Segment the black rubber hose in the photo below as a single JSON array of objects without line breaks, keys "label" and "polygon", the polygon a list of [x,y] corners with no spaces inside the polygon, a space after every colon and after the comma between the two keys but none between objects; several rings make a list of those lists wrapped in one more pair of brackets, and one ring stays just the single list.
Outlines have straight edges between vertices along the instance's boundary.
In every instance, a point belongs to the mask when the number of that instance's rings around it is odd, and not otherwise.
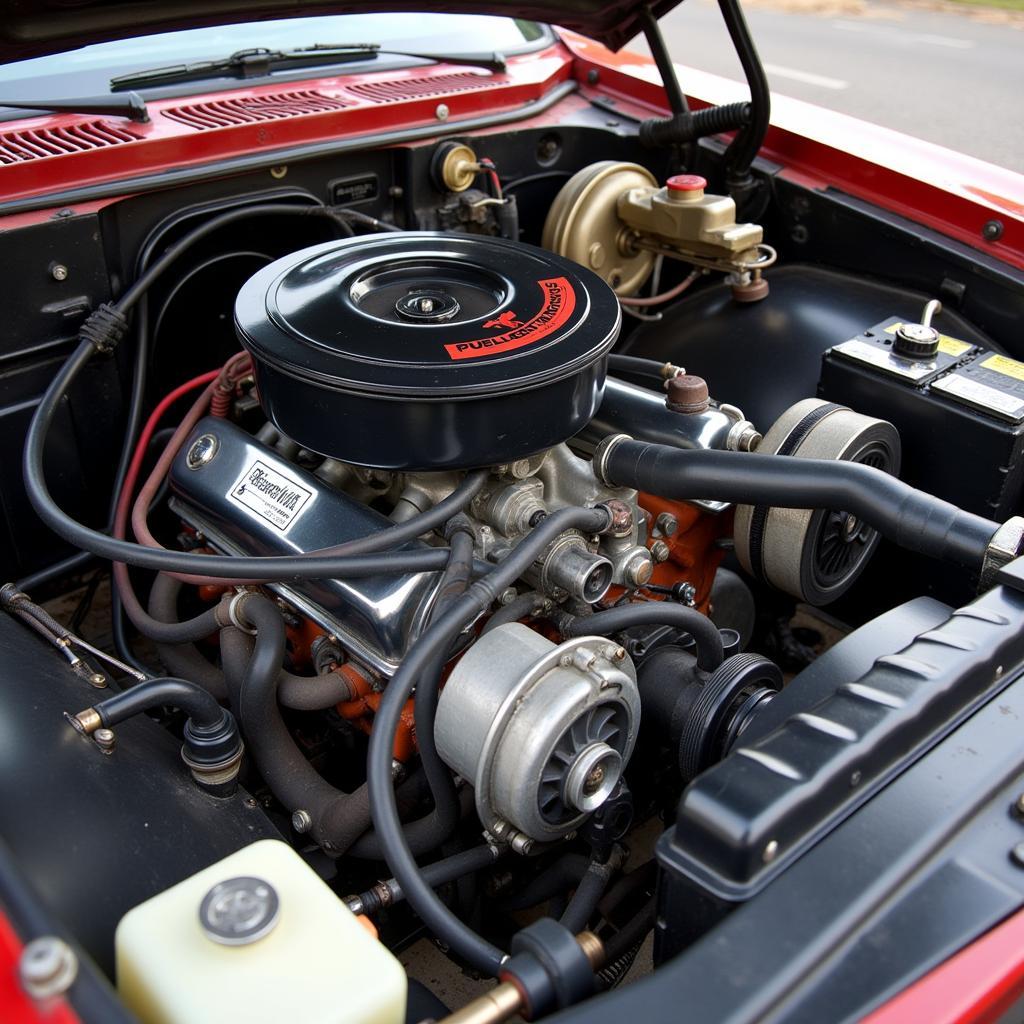
[{"label": "black rubber hose", "polygon": [[[418,819],[403,823],[402,827],[404,838],[413,856],[418,857],[436,851],[450,837],[452,829],[446,827],[444,822],[434,814],[430,813]],[[380,861],[386,860],[385,848],[375,831],[366,831],[347,851],[348,856],[367,860]],[[473,805],[473,792],[468,786],[458,792],[457,803],[457,811],[459,820],[472,811]],[[364,784],[362,791],[368,802],[368,787]]]},{"label": "black rubber hose", "polygon": [[[196,554],[152,548],[113,538],[79,524],[64,513],[54,501],[44,479],[44,453],[47,434],[65,393],[94,353],[92,343],[82,342],[55,376],[36,409],[27,434],[23,463],[26,491],[40,518],[59,536],[76,546],[111,560],[156,570],[240,579],[290,580],[371,576],[383,573],[444,569],[448,556],[444,549],[346,554],[312,552],[285,556],[231,556]],[[484,483],[485,474],[481,471],[466,476],[455,500],[452,495],[420,517],[360,540],[362,552],[379,545],[388,546],[409,540],[407,529],[425,531],[432,520],[439,524],[457,512],[459,502],[469,503]]]},{"label": "black rubber hose", "polygon": [[167,645],[157,644],[156,649],[159,661],[168,674],[185,678],[199,685],[218,700],[228,700],[228,694],[226,682],[223,674],[217,667],[204,657],[194,645]]},{"label": "black rubber hose", "polygon": [[173,677],[157,677],[140,683],[95,705],[94,710],[99,714],[104,726],[111,727],[137,714],[162,706],[176,707],[185,713],[199,730],[208,730],[222,726],[225,716],[231,717],[209,693],[195,683]]},{"label": "black rubber hose", "polygon": [[[340,703],[355,699],[356,694],[348,680],[340,673],[328,672],[312,676],[297,675],[281,668],[278,675],[277,688],[277,699],[282,706],[296,711],[317,711],[329,709]],[[241,680],[255,644],[252,637],[234,628],[221,631],[221,655],[225,677]]]},{"label": "black rubber hose", "polygon": [[[321,777],[299,749],[281,718],[277,698],[277,684],[285,649],[285,634],[283,621],[277,607],[261,595],[253,594],[240,607],[239,614],[257,630],[256,642],[239,687],[229,680],[229,689],[238,691],[239,715],[246,738],[261,774],[275,796],[289,812],[305,809],[312,821],[310,835],[325,851],[333,855],[347,854],[370,859],[383,859],[383,847],[373,834],[363,836],[371,824],[368,787],[363,785],[351,793],[342,792]],[[409,842],[421,853],[434,849],[442,842],[430,821],[420,820],[409,825]]]},{"label": "black rubber hose", "polygon": [[638,912],[620,929],[605,941],[605,961],[611,963],[628,953],[635,946],[642,942],[654,927],[656,920],[656,896],[652,896],[647,899]]},{"label": "black rubber hose", "polygon": [[213,606],[194,618],[183,621],[178,620],[177,601],[182,584],[165,574],[158,574],[153,582],[148,602],[149,615],[138,609],[124,608],[140,633],[157,643],[169,645],[193,643],[217,633],[221,627],[228,625],[227,615],[219,610],[219,606]]},{"label": "black rubber hose", "polygon": [[371,734],[367,767],[372,817],[389,866],[419,916],[431,931],[474,967],[496,976],[505,954],[460,921],[424,881],[403,833],[391,777],[391,761],[395,733],[406,700],[439,657],[444,657],[458,634],[487,610],[505,588],[522,576],[554,539],[569,528],[594,533],[608,528],[609,514],[603,509],[565,508],[547,517],[497,566],[467,589],[409,650],[384,693]]},{"label": "black rubber hose", "polygon": [[670,108],[675,114],[685,114],[689,111],[688,101],[679,83],[674,64],[668,51],[659,23],[650,6],[646,5],[640,7],[639,15],[640,25],[659,73]]},{"label": "black rubber hose", "polygon": [[616,353],[611,353],[608,358],[609,369],[627,373],[648,376],[653,376],[664,382],[666,378],[663,372],[668,362]]},{"label": "black rubber hose", "polygon": [[481,631],[481,636],[504,624],[515,622],[522,618],[534,615],[544,608],[547,599],[544,594],[536,591],[529,591],[523,594],[519,595],[507,604],[500,607],[489,619]]},{"label": "black rubber hose", "polygon": [[267,785],[289,812],[305,810],[312,819],[311,836],[328,852],[342,854],[370,826],[369,804],[364,788],[347,795],[323,779],[298,748],[281,717],[277,700],[277,683],[285,651],[285,629],[280,613],[274,604],[262,596],[254,594],[244,602],[240,612],[257,631],[256,643],[245,670],[238,699],[241,724],[250,750]]},{"label": "black rubber hose", "polygon": [[[459,822],[460,810],[458,795],[451,772],[438,753],[434,736],[434,723],[442,674],[448,651],[425,672],[417,688],[414,704],[414,719],[420,762],[429,787],[434,806],[430,813],[405,828],[406,840],[423,833],[437,840],[435,848],[450,837]],[[435,621],[466,589],[471,574],[474,543],[473,529],[464,515],[449,523],[446,531],[450,536],[450,556],[431,614],[431,621]],[[375,838],[374,851],[378,849]]]},{"label": "black rubber hose", "polygon": [[560,857],[507,899],[501,901],[501,909],[509,911],[518,911],[528,909],[546,901],[556,894],[563,893],[576,887],[587,871],[590,863],[589,859],[582,854],[568,853]]},{"label": "black rubber hose", "polygon": [[917,489],[878,469],[856,463],[748,453],[688,450],[636,441],[620,441],[601,458],[601,473],[608,484],[631,487],[672,500],[704,499],[787,508],[840,510],[854,515],[906,550],[980,569],[989,543],[1000,525]]},{"label": "black rubber hose", "polygon": [[718,0],[721,12],[741,65],[750,91],[750,116],[748,121],[739,131],[725,152],[723,161],[729,186],[746,186],[750,179],[750,168],[762,145],[769,126],[771,109],[770,91],[767,78],[738,0]]},{"label": "black rubber hose", "polygon": [[730,104],[705,108],[698,111],[679,114],[666,118],[651,119],[641,122],[638,131],[640,142],[647,147],[654,148],[685,144],[714,135],[742,129],[751,120],[751,104],[747,102],[738,102]]},{"label": "black rubber hose", "polygon": [[[373,533],[321,550],[335,557],[371,553],[395,548],[442,526],[465,509],[486,484],[490,474],[488,469],[479,469],[467,473],[452,492],[432,507],[402,522]],[[468,571],[472,571],[472,550],[470,550]],[[445,569],[449,569],[450,559],[446,559]]]},{"label": "black rubber hose", "polygon": [[723,641],[716,625],[706,616],[694,608],[667,601],[648,601],[622,605],[585,616],[574,617],[562,626],[562,632],[567,638],[591,635],[606,635],[630,628],[657,624],[675,626],[692,635],[696,643],[698,668],[710,673],[719,667],[724,659]]},{"label": "black rubber hose", "polygon": [[[281,203],[244,207],[221,214],[184,237],[173,247],[175,255],[168,261],[161,260],[158,270],[151,276],[147,269],[151,252],[151,246],[142,254],[139,280],[146,280],[138,296],[131,297],[131,291],[116,304],[125,313],[135,304],[139,304],[135,362],[132,371],[131,395],[123,442],[116,471],[108,518],[107,533],[112,529],[116,505],[133,454],[135,438],[142,423],[149,360],[148,313],[146,306],[146,290],[160,273],[193,244],[218,228],[247,217],[263,215],[299,215],[328,217],[345,235],[352,236],[351,228],[340,218],[337,210],[324,206],[304,207]],[[72,571],[95,557],[91,551],[84,551],[35,573],[19,582],[21,589],[32,589]],[[128,649],[126,639],[119,649],[119,654],[127,661],[143,669]],[[113,602],[116,614],[118,601],[116,595]],[[123,626],[118,632],[123,636]]]},{"label": "black rubber hose", "polygon": [[460,513],[445,526],[445,536],[449,543],[449,559],[441,578],[430,614],[431,620],[436,619],[454,599],[464,592],[472,579],[475,537],[470,520],[464,514]]},{"label": "black rubber hose", "polygon": [[116,306],[122,313],[126,313],[133,308],[156,279],[185,252],[198,242],[221,228],[237,221],[258,215],[283,215],[324,216],[337,223],[341,221],[338,210],[323,206],[303,207],[279,203],[271,203],[238,208],[224,212],[201,223],[167,248],[117,300]]},{"label": "black rubber hose", "polygon": [[95,560],[95,556],[89,551],[79,551],[55,563],[36,571],[16,581],[16,585],[19,590],[30,592],[48,584],[68,574],[82,570]]},{"label": "black rubber hose", "polygon": [[[419,869],[424,881],[434,889],[488,867],[498,859],[502,851],[494,846],[481,845],[434,862]],[[376,887],[359,894],[356,898],[361,906],[360,913],[371,914],[381,909],[386,904]],[[386,905],[390,907],[405,900],[405,894],[397,880],[392,878],[383,881],[380,885],[386,888],[388,894]]]},{"label": "black rubber hose", "polygon": [[580,880],[566,909],[560,919],[560,923],[575,935],[586,928],[597,909],[598,904],[606,889],[612,873],[612,865],[607,861],[600,861],[595,859],[590,861],[586,871]]}]

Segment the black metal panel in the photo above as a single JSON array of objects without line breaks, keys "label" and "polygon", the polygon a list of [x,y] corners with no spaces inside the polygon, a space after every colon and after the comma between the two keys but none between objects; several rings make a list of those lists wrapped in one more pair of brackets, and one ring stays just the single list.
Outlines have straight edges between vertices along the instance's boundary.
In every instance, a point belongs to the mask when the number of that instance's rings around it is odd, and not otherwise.
[{"label": "black metal panel", "polygon": [[[110,296],[96,216],[64,218],[0,234],[0,260],[5,272],[5,323],[0,339],[0,526],[0,562],[6,578],[18,577],[69,553],[37,519],[22,488],[20,464],[25,433],[35,405],[69,350],[87,313]],[[95,460],[88,453],[109,450],[109,439],[122,414],[120,381],[114,359],[97,360],[81,377],[55,423],[49,441],[45,468],[55,496],[72,515],[96,526],[104,523],[113,470],[110,458]]]},{"label": "black metal panel", "polygon": [[[737,406],[764,432],[785,409],[799,400],[816,395],[822,354],[830,347],[861,334],[866,328],[895,314],[915,321],[930,295],[848,273],[803,263],[775,267],[766,274],[772,288],[766,300],[748,305],[734,302],[730,286],[717,283],[674,305],[658,323],[646,324],[632,333],[622,350],[634,355],[672,361],[707,379],[714,396]],[[935,325],[962,340],[992,348],[992,342],[958,314],[945,312]]]},{"label": "black metal panel", "polygon": [[180,756],[180,745],[165,729],[141,715],[118,726],[116,749],[108,756],[64,721],[63,712],[78,712],[104,695],[70,672],[64,660],[25,627],[6,615],[0,615],[0,833],[25,877],[53,914],[105,972],[113,974],[113,933],[118,921],[131,907],[260,838],[280,837],[262,811],[241,789],[232,798],[218,798],[201,791],[192,782]]},{"label": "black metal panel", "polygon": [[[1024,904],[1024,873],[1009,854],[1024,832],[1024,823],[1012,808],[1024,785],[1019,723],[1024,719],[1024,680],[1017,678],[752,899],[741,905],[696,943],[634,984],[554,1017],[555,1024],[609,1024],[626,1019],[641,1019],[647,1024],[676,1024],[683,1004],[688,1019],[726,1024],[837,1024],[858,1019]],[[694,910],[689,882],[668,872],[661,878],[658,951],[663,957],[680,948],[670,929],[685,928]],[[1005,675],[1012,678],[1021,668],[1005,663]]]},{"label": "black metal panel", "polygon": [[1024,662],[1024,594],[999,586],[902,646],[878,657],[868,671],[858,677],[840,673],[833,677],[830,692],[817,702],[800,700],[799,676],[787,687],[790,716],[769,733],[749,742],[744,737],[726,758],[696,779],[682,795],[674,828],[659,842],[659,860],[668,871],[689,877],[720,900],[748,899],[901,770],[983,700],[1005,685],[1005,667]]}]

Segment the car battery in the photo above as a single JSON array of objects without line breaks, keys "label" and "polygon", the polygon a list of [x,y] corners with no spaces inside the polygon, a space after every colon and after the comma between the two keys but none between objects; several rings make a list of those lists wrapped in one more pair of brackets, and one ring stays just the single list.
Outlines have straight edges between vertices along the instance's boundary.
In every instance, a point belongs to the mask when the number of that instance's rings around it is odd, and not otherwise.
[{"label": "car battery", "polygon": [[1019,512],[1024,484],[1024,363],[947,335],[931,333],[931,345],[916,345],[930,330],[895,316],[828,350],[824,355],[818,391],[820,397],[893,423],[900,433],[903,451],[901,477],[911,485],[944,498],[969,511],[1000,522]]}]

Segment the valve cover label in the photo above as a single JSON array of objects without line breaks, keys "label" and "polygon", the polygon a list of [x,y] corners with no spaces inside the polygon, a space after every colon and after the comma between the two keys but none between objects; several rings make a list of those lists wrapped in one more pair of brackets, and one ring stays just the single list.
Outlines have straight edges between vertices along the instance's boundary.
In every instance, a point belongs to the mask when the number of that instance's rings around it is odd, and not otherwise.
[{"label": "valve cover label", "polygon": [[484,326],[496,329],[508,328],[501,333],[469,341],[444,345],[447,352],[452,360],[471,359],[506,352],[534,344],[549,336],[567,321],[575,309],[576,300],[575,291],[567,279],[561,277],[537,281],[543,296],[543,304],[539,312],[526,322],[520,322],[513,311],[505,311],[501,316],[486,322]]},{"label": "valve cover label", "polygon": [[258,459],[247,464],[226,495],[227,499],[250,518],[269,525],[285,535],[313,503],[314,493],[292,477],[281,467],[272,466]]}]

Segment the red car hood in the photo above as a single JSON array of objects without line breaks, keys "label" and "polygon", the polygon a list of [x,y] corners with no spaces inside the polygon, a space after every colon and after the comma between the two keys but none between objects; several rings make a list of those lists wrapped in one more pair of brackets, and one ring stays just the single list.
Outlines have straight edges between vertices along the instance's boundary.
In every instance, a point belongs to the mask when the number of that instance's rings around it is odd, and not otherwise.
[{"label": "red car hood", "polygon": [[561,0],[549,3],[514,0],[491,0],[485,3],[418,0],[402,2],[339,3],[325,0],[128,0],[0,0],[0,63],[69,49],[86,44],[122,37],[226,23],[309,15],[354,13],[420,11],[503,15],[558,24],[598,40],[614,51],[639,32],[641,11],[647,5],[659,17],[676,6],[681,0],[614,0],[610,4],[592,0]]}]

